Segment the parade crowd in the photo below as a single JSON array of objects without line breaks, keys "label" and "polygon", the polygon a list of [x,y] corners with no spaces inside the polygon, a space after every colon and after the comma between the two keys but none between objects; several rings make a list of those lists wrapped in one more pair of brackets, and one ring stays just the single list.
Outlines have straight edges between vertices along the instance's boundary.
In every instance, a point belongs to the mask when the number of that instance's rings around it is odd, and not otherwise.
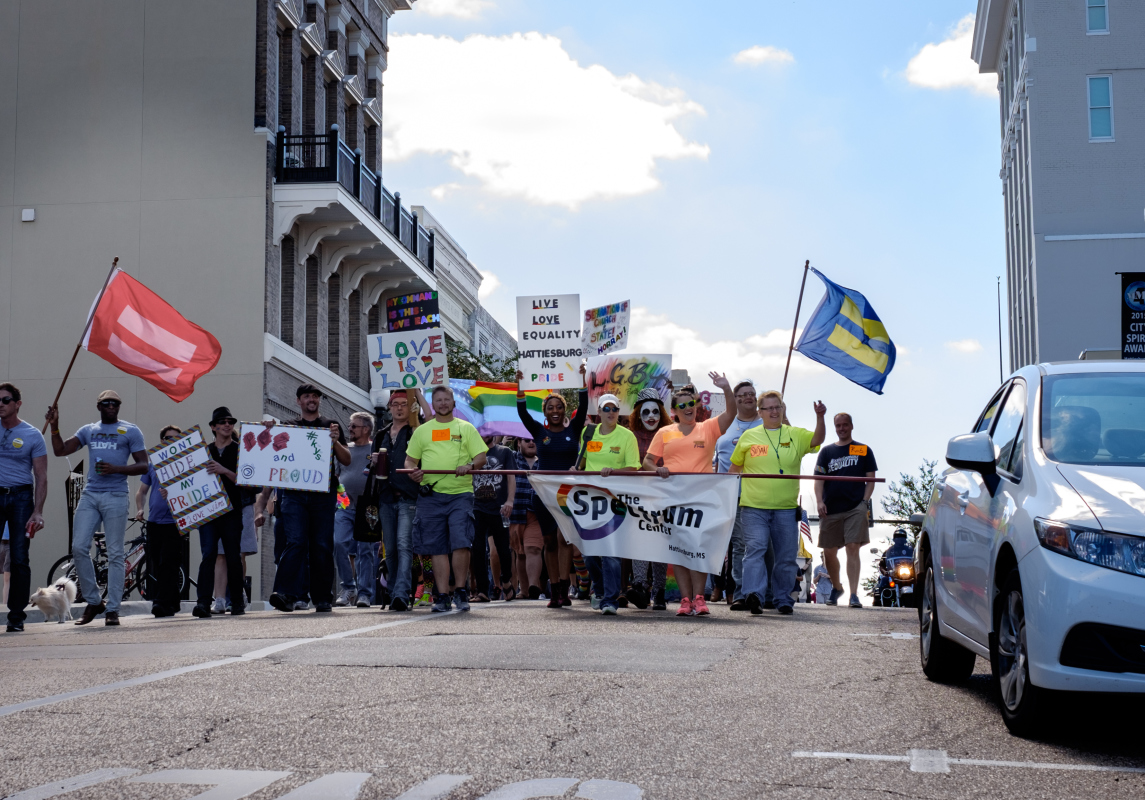
[{"label": "parade crowd", "polygon": [[[380,607],[396,613],[427,603],[433,612],[469,611],[471,602],[543,600],[554,610],[585,600],[608,616],[623,608],[666,610],[667,564],[582,554],[559,533],[557,521],[529,484],[528,472],[582,470],[607,476],[648,470],[666,478],[676,473],[799,474],[803,457],[817,451],[816,475],[874,478],[877,467],[872,449],[852,438],[853,420],[844,412],[833,417],[837,442],[825,445],[827,408],[816,401],[814,429],[790,425],[782,395],[711,372],[710,379],[725,395],[726,411],[710,417],[693,385],[672,389],[669,410],[654,389],[642,392],[625,418],[619,397],[607,393],[597,399],[598,416],[588,419],[588,390],[581,388],[572,413],[560,393],[543,399],[543,424],[528,414],[524,392],[517,391],[517,410],[529,437],[483,436],[469,423],[454,416],[455,398],[449,387],[391,391],[384,428],[368,412],[353,413],[347,429],[320,414],[323,392],[311,383],[296,388],[299,416],[281,424],[327,430],[333,443],[328,491],[303,491],[239,486],[237,418],[223,405],[210,418],[208,471],[217,477],[230,499],[231,510],[197,527],[201,553],[194,617],[244,614],[251,595],[245,560],[258,550],[259,529],[273,520],[276,572],[268,603],[280,612]],[[165,491],[148,459],[143,431],[119,417],[121,398],[110,389],[97,396],[98,421],[82,425],[65,440],[56,405],[45,414],[55,458],[89,449],[89,473],[74,516],[72,554],[85,608],[76,625],[87,625],[102,614],[106,625],[118,625],[125,578],[124,539],[131,508],[127,477],[142,478],[134,499],[136,518],[146,518],[152,612],[157,618],[178,614],[183,537],[167,506]],[[708,603],[721,598],[734,610],[792,615],[800,516],[797,480],[744,478],[728,552],[716,574],[671,567],[680,591],[677,616],[710,615]],[[19,417],[22,393],[10,383],[0,383],[0,526],[9,530],[0,558],[11,563],[7,632],[23,631],[30,590],[29,540],[44,527],[48,446],[39,430]],[[835,605],[845,594],[838,551],[845,548],[851,607],[862,606],[858,596],[860,548],[869,541],[866,508],[874,483],[815,481],[824,569],[816,574],[819,601]],[[102,527],[109,562],[103,599],[91,555],[94,534]],[[184,430],[171,424],[157,431],[160,442],[177,442]]]}]

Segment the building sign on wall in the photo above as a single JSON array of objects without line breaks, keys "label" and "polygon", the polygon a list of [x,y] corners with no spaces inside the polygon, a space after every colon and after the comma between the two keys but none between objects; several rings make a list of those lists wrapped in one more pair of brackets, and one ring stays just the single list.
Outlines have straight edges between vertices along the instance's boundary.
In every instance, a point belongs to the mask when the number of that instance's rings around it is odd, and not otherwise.
[{"label": "building sign on wall", "polygon": [[389,298],[386,302],[387,326],[388,332],[399,332],[440,326],[440,311],[438,293],[434,290]]},{"label": "building sign on wall", "polygon": [[1123,359],[1145,359],[1145,273],[1122,273],[1122,339],[1121,350]]}]

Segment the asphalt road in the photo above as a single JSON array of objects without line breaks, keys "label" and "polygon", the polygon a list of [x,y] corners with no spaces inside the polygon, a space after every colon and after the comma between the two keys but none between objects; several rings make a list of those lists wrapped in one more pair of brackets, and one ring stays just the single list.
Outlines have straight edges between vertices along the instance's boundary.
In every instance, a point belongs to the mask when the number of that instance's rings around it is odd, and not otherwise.
[{"label": "asphalt road", "polygon": [[669,612],[624,610],[605,619],[582,603],[554,612],[537,602],[478,605],[468,615],[339,610],[332,614],[258,612],[236,619],[124,617],[120,629],[42,623],[0,638],[0,796],[88,798],[378,798],[382,799],[579,797],[601,800],[648,798],[972,798],[1135,798],[1145,797],[1145,703],[1122,697],[1070,699],[1040,741],[1018,739],[1008,734],[991,699],[987,665],[980,661],[972,682],[956,688],[929,684],[918,669],[915,614],[906,610],[798,606],[793,618],[731,612],[721,605],[706,619],[677,619]]}]

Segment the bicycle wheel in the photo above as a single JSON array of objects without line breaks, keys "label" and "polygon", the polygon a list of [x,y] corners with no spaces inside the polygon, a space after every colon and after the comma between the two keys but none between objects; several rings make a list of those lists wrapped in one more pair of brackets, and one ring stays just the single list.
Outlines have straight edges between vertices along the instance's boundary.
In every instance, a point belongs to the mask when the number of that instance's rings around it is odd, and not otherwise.
[{"label": "bicycle wheel", "polygon": [[70,555],[66,555],[55,562],[49,571],[47,579],[47,585],[51,586],[61,579],[66,578],[78,582],[78,577],[76,573],[74,562]]}]

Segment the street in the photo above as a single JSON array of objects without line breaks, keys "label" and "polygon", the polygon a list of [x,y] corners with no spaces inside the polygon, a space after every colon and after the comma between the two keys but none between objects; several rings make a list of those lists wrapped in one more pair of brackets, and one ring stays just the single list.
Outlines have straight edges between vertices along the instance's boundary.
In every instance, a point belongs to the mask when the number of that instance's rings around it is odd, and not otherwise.
[{"label": "street", "polygon": [[2,640],[0,698],[4,730],[0,795],[24,798],[403,798],[570,798],[927,797],[1140,798],[1145,792],[1145,731],[1140,724],[1142,703],[1121,697],[1070,700],[1042,742],[1010,736],[990,696],[989,667],[981,659],[969,685],[948,688],[926,682],[918,666],[917,618],[912,610],[797,605],[794,618],[733,612],[714,604],[711,618],[676,619],[670,612],[622,610],[618,617],[604,618],[581,603],[560,612],[526,601],[477,605],[469,615],[341,609],[332,614],[255,612],[236,620],[127,616],[119,629],[38,623]]}]

